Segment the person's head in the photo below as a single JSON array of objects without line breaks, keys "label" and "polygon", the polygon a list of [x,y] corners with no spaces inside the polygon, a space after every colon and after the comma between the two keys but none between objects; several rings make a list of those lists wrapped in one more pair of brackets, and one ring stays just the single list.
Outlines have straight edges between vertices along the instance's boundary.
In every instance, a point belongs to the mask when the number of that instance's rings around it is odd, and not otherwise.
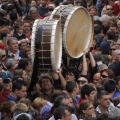
[{"label": "person's head", "polygon": [[79,77],[77,81],[80,91],[81,89],[84,85],[88,84],[88,80],[84,77]]},{"label": "person's head", "polygon": [[17,52],[18,50],[18,39],[14,37],[10,37],[7,41],[8,50],[11,52]]},{"label": "person's head", "polygon": [[120,31],[120,20],[117,21],[118,30]]},{"label": "person's head", "polygon": [[116,76],[114,79],[116,83],[116,86],[117,90],[120,90],[120,76]]},{"label": "person's head", "polygon": [[102,27],[100,25],[96,25],[95,27],[94,25],[94,32],[97,36],[97,34],[101,34],[102,30]]},{"label": "person's head", "polygon": [[37,7],[37,2],[34,0],[32,0],[31,3],[31,7]]},{"label": "person's head", "polygon": [[108,5],[114,6],[112,5],[114,4],[116,0],[108,0]]},{"label": "person's head", "polygon": [[97,8],[95,6],[91,6],[89,9],[89,11],[90,15],[95,16],[97,13]]},{"label": "person's head", "polygon": [[12,92],[15,93],[15,94],[17,98],[18,99],[19,99],[23,98],[27,96],[27,91],[26,93],[27,89],[27,84],[22,80],[17,80],[13,82],[12,88]]},{"label": "person's head", "polygon": [[117,40],[115,46],[116,44],[116,49],[120,49],[120,38],[117,39],[119,40]]},{"label": "person's head", "polygon": [[102,15],[100,19],[100,20],[102,23],[102,24],[105,28],[108,27],[109,27],[110,23],[110,19],[111,17],[105,14],[106,15]]},{"label": "person's head", "polygon": [[34,20],[39,18],[39,14],[37,8],[35,7],[31,7],[29,11],[30,14],[32,19]]},{"label": "person's head", "polygon": [[81,98],[84,100],[91,100],[89,101],[93,102],[95,98],[96,92],[94,87],[87,84],[88,85],[84,85],[81,89]]},{"label": "person's head", "polygon": [[95,73],[93,77],[93,83],[96,84],[101,84],[101,74],[99,73]]},{"label": "person's head", "polygon": [[5,45],[6,43],[6,42],[10,36],[10,33],[8,32],[2,32],[1,34],[1,38],[4,43]]},{"label": "person's head", "polygon": [[59,107],[54,110],[54,115],[53,113],[55,120],[60,120],[58,119],[63,120],[71,120],[72,117],[71,110],[69,107],[70,106],[63,106]]},{"label": "person's head", "polygon": [[14,26],[14,32],[17,33],[21,33],[19,34],[23,33],[23,23],[24,22],[21,21],[17,22]]},{"label": "person's head", "polygon": [[85,100],[81,102],[77,110],[77,115],[79,116],[83,116],[84,115],[86,117],[92,117],[92,115],[95,111],[94,112],[94,107],[92,103],[88,100]]},{"label": "person's head", "polygon": [[109,30],[111,30],[115,32],[116,34],[118,32],[118,28],[117,23],[113,22],[115,23],[111,23],[110,26]]},{"label": "person's head", "polygon": [[112,5],[107,5],[106,8],[106,14],[110,16],[113,15],[113,9]]},{"label": "person's head", "polygon": [[101,71],[101,80],[103,81],[109,79],[113,79],[115,76],[114,72],[110,69],[103,69],[105,70]]},{"label": "person's head", "polygon": [[18,103],[23,103],[27,105],[28,109],[28,111],[33,110],[33,108],[32,108],[30,99],[26,98],[21,98]]},{"label": "person's head", "polygon": [[24,20],[23,25],[23,32],[25,33],[29,33],[30,31],[30,24],[28,20]]},{"label": "person's head", "polygon": [[[114,94],[114,93],[116,89],[116,83],[114,79],[109,79],[104,81],[102,82],[104,83],[102,83],[104,87],[104,89],[109,93],[107,94],[112,94],[110,95]],[[112,96],[111,95],[111,97],[112,97]]]},{"label": "person's head", "polygon": [[102,61],[102,54],[98,52],[97,52],[93,54],[93,56],[96,62]]},{"label": "person's head", "polygon": [[65,95],[62,95],[58,96],[55,100],[54,104],[54,108],[60,107],[62,105],[69,105],[69,101],[70,102],[68,97]]},{"label": "person's head", "polygon": [[102,11],[101,12],[101,16],[107,13],[107,11],[106,7],[103,7]]},{"label": "person's head", "polygon": [[28,45],[27,41],[23,42],[22,41],[19,45],[19,49],[26,52],[26,49]]},{"label": "person's head", "polygon": [[40,0],[40,4],[44,9],[46,7],[48,0]]},{"label": "person's head", "polygon": [[78,85],[76,81],[68,81],[66,85],[66,89],[70,94],[73,93],[78,94],[79,93],[79,89]]},{"label": "person's head", "polygon": [[112,53],[112,57],[115,62],[118,62],[120,59],[120,50],[118,48],[116,51],[115,49]]},{"label": "person's head", "polygon": [[45,90],[49,90],[48,91],[52,89],[53,87],[53,82],[52,78],[49,74],[45,73],[47,74],[42,74],[40,77],[39,83],[41,88],[41,89]]},{"label": "person's head", "polygon": [[18,75],[22,77],[24,81],[28,82],[26,81],[28,81],[28,77],[26,71],[22,69],[16,69],[14,72],[14,76]]},{"label": "person's head", "polygon": [[12,58],[11,58],[7,60],[6,65],[7,69],[10,70],[14,71],[15,69],[15,60]]},{"label": "person's head", "polygon": [[112,30],[108,30],[106,34],[106,35],[108,39],[109,40],[113,40],[114,42],[115,35],[116,33]]},{"label": "person's head", "polygon": [[108,109],[110,105],[110,98],[108,92],[104,90],[102,90],[98,92],[97,97],[98,102],[99,106],[102,106],[100,107],[104,108]]},{"label": "person's head", "polygon": [[26,58],[23,58],[19,60],[18,67],[20,69],[22,69],[28,72],[30,72],[32,68],[30,61]]},{"label": "person's head", "polygon": [[69,68],[67,71],[66,76],[66,80],[69,81],[77,80],[78,76],[78,70],[75,68]]},{"label": "person's head", "polygon": [[108,66],[105,64],[101,64],[100,66],[99,64],[98,71],[99,72],[100,72],[106,69],[108,69]]},{"label": "person's head", "polygon": [[47,100],[44,99],[40,97],[36,97],[38,98],[35,98],[32,104],[33,108],[39,111],[41,110],[43,106],[47,103]]}]

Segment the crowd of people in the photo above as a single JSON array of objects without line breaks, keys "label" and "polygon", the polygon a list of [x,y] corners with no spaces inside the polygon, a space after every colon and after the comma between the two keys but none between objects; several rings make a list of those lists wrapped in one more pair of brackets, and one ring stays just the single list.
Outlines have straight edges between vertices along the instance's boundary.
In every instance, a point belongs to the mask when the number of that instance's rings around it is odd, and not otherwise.
[{"label": "crowd of people", "polygon": [[[118,0],[0,0],[0,120],[120,120],[120,1]],[[66,5],[71,4],[75,6],[81,6],[87,9],[88,13],[93,17],[94,35],[91,47],[83,52],[85,53],[81,57],[76,59],[63,55],[62,60],[61,68],[58,68],[58,72],[47,71],[40,74],[38,62],[34,68],[31,59],[31,52],[32,30],[33,24],[36,19],[43,19],[46,17],[48,17],[55,8],[60,5]]]}]

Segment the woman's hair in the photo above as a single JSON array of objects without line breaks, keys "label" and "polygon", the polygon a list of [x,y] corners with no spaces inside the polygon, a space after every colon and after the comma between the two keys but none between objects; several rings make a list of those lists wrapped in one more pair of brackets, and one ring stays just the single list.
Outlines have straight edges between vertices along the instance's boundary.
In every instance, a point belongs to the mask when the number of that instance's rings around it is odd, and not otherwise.
[{"label": "woman's hair", "polygon": [[16,34],[18,30],[22,25],[23,27],[23,22],[21,21],[17,21],[15,25],[14,26],[14,31]]},{"label": "woman's hair", "polygon": [[44,106],[45,105],[47,101],[40,97],[38,97],[33,101],[32,105],[34,109],[39,110],[39,108]]},{"label": "woman's hair", "polygon": [[106,69],[102,71],[101,72],[101,76],[103,72],[106,72],[107,73],[109,78],[112,79],[116,76],[115,75],[114,72],[110,69]]},{"label": "woman's hair", "polygon": [[86,110],[91,104],[92,103],[88,100],[85,100],[81,102],[76,111],[77,111],[77,116],[79,116],[84,115],[83,110]]},{"label": "woman's hair", "polygon": [[28,109],[28,111],[33,110],[32,106],[31,105],[31,101],[27,98],[24,98],[20,99],[18,103],[23,103],[27,105]]}]

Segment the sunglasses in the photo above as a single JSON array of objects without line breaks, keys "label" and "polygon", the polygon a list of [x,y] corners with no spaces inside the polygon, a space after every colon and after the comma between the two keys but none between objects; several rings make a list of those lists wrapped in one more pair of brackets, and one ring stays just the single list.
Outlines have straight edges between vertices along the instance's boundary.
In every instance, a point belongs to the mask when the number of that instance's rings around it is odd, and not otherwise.
[{"label": "sunglasses", "polygon": [[102,78],[107,78],[109,76],[101,75]]},{"label": "sunglasses", "polygon": [[110,49],[110,51],[113,51],[117,49],[115,49]]},{"label": "sunglasses", "polygon": [[83,84],[87,82],[84,80],[77,80],[78,85],[79,83]]},{"label": "sunglasses", "polygon": [[113,10],[113,8],[109,8],[106,10]]},{"label": "sunglasses", "polygon": [[5,57],[7,55],[2,55],[2,57]]}]

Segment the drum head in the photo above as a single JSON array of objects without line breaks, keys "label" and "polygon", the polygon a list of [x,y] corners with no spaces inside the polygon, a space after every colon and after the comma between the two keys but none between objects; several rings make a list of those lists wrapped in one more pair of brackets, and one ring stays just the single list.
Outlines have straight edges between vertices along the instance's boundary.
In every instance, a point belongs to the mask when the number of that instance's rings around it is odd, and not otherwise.
[{"label": "drum head", "polygon": [[72,57],[74,58],[78,58],[82,56],[85,49],[87,49],[90,43],[91,36],[92,32],[92,22],[89,14],[86,9],[85,9],[81,7],[77,8],[76,9],[76,10],[71,11],[71,12],[68,16],[64,26],[63,37],[64,44],[63,44],[66,49],[65,49],[68,54]]}]

